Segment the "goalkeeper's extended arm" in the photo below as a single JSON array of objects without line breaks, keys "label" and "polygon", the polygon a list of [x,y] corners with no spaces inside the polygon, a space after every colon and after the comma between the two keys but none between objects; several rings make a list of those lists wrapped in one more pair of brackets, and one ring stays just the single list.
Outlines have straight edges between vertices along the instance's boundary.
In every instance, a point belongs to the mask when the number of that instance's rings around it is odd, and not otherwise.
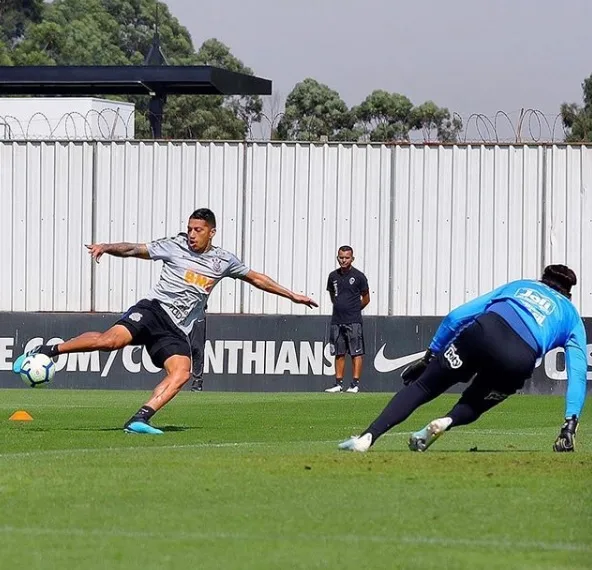
[{"label": "goalkeeper's extended arm", "polygon": [[586,337],[582,321],[579,319],[565,345],[565,353],[567,377],[565,420],[553,447],[555,452],[570,452],[575,450],[575,439],[578,422],[578,418],[580,417],[586,396],[587,384],[587,370]]}]

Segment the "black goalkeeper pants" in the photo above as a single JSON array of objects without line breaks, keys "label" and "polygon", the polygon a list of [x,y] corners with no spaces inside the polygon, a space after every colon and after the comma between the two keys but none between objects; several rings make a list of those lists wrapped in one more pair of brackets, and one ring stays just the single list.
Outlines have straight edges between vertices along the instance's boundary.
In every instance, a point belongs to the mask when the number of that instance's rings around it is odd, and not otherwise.
[{"label": "black goalkeeper pants", "polygon": [[478,318],[458,335],[452,342],[431,361],[425,371],[416,382],[405,387],[394,396],[379,416],[364,433],[372,433],[374,441],[384,433],[407,418],[414,410],[445,392],[457,383],[470,383],[457,403],[446,416],[452,418],[451,427],[471,423],[487,411],[521,389],[534,370],[536,359],[536,351],[518,335],[501,316],[495,313],[486,313]]}]

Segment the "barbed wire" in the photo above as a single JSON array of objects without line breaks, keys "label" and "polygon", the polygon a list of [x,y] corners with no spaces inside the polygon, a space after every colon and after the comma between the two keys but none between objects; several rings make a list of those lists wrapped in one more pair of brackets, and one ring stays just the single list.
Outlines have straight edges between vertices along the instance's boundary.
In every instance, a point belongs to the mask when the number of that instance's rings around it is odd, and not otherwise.
[{"label": "barbed wire", "polygon": [[462,120],[463,131],[458,140],[465,142],[479,141],[484,142],[540,143],[548,143],[563,142],[568,132],[563,123],[561,114],[546,114],[539,110],[529,108],[510,114],[500,110],[492,116],[479,113],[474,113],[463,119],[460,115],[456,115]]},{"label": "barbed wire", "polygon": [[[39,111],[27,118],[0,114],[0,140],[94,140],[98,139],[111,140],[133,139],[135,135],[134,112],[122,113],[120,108],[114,109],[90,110],[85,113],[75,111],[64,113],[56,118]],[[455,113],[451,117],[452,122],[456,119],[461,127],[455,131],[453,142],[465,144],[526,144],[555,143],[564,142],[567,132],[563,124],[561,114],[547,114],[537,109],[530,108],[508,113],[501,109],[493,114],[475,113],[465,116]],[[253,141],[270,141],[284,113],[278,112],[269,117],[264,112],[259,122],[249,125],[247,139]],[[400,141],[385,141],[385,142],[439,143],[437,123],[424,125],[421,129],[409,130],[408,138]],[[370,137],[368,133],[355,142],[370,142]]]},{"label": "barbed wire", "polygon": [[130,112],[125,117],[118,108],[100,110],[92,109],[84,113],[76,111],[64,113],[56,117],[38,111],[26,118],[0,114],[0,140],[93,140],[98,139],[113,140],[134,138],[134,111]]},{"label": "barbed wire", "polygon": [[[515,144],[557,143],[564,142],[568,133],[563,124],[561,114],[547,114],[538,109],[528,108],[510,113],[500,110],[492,114],[476,113],[464,116],[454,112],[450,118],[451,123],[456,120],[462,126],[454,132],[453,142],[466,144],[490,144],[494,143]],[[440,142],[438,136],[438,125],[435,121],[418,129],[409,129],[408,138],[390,142],[435,143]],[[276,128],[284,114],[280,112],[269,117],[262,113],[258,134],[253,127],[251,136],[255,140],[269,140],[271,134]],[[360,142],[370,142],[370,132],[360,138]]]}]

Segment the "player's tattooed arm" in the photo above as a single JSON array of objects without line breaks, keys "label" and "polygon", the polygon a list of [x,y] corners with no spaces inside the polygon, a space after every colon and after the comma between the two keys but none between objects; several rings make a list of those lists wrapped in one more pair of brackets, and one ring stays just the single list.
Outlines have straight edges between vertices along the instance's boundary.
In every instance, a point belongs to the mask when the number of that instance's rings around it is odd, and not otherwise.
[{"label": "player's tattooed arm", "polygon": [[86,245],[92,258],[98,263],[103,254],[108,254],[117,257],[134,257],[142,259],[151,259],[146,244],[138,243],[133,243],[121,242],[123,243],[101,244],[96,244]]}]

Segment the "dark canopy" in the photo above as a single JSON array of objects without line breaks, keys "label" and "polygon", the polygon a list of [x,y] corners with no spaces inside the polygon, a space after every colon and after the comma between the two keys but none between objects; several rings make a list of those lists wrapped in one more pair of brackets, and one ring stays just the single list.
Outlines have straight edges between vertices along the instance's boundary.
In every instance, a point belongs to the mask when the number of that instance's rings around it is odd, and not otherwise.
[{"label": "dark canopy", "polygon": [[191,94],[196,95],[269,95],[272,91],[272,82],[266,79],[209,66],[189,66],[143,65],[134,66],[0,66],[0,95],[80,96],[85,95],[150,95],[149,116],[154,136],[160,139],[163,114],[167,95]]},{"label": "dark canopy", "polygon": [[156,94],[161,95],[186,94],[255,95],[271,95],[272,81],[257,77],[208,66],[161,66],[143,65],[134,66],[0,66],[0,95],[65,95],[135,94]]}]

